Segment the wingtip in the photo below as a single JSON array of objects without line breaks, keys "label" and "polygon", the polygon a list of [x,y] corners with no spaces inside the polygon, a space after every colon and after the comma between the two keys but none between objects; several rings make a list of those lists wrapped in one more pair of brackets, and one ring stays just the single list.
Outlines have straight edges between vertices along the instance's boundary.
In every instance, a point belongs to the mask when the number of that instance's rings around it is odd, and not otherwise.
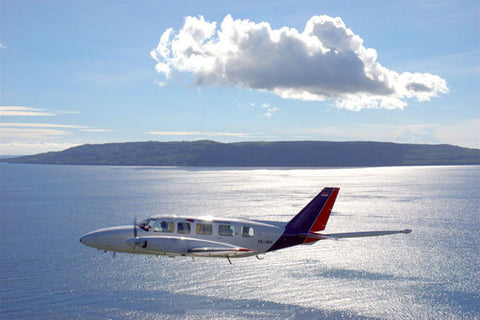
[{"label": "wingtip", "polygon": [[409,234],[413,231],[410,229],[406,229],[401,232],[405,234]]}]

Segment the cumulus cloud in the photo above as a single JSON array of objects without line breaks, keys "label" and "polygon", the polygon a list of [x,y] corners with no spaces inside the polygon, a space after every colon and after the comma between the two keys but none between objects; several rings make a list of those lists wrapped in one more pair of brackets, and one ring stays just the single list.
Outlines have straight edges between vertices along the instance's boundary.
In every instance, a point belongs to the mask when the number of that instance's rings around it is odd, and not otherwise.
[{"label": "cumulus cloud", "polygon": [[217,29],[217,22],[208,22],[202,17],[186,17],[182,29],[177,32],[170,28],[163,33],[156,49],[151,51],[151,56],[157,61],[156,70],[170,80],[173,71],[193,73],[197,85],[223,85],[272,92],[283,98],[311,101],[334,100],[337,107],[355,110],[370,108],[403,109],[407,104],[407,100],[415,98],[419,101],[427,101],[440,94],[448,93],[446,81],[439,76],[427,73],[398,73],[382,66],[377,60],[377,53],[375,49],[364,47],[362,38],[346,27],[341,18],[333,18],[325,15],[312,17],[306,24],[303,32],[287,27],[274,29],[266,22],[257,23],[247,20],[235,20],[228,14]]}]

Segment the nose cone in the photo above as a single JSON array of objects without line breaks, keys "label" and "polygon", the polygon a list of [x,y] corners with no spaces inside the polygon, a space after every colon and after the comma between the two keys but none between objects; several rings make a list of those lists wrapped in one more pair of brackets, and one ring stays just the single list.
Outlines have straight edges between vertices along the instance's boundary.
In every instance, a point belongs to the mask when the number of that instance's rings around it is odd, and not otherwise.
[{"label": "nose cone", "polygon": [[80,242],[85,245],[95,248],[103,250],[123,252],[128,252],[132,251],[132,247],[124,242],[126,240],[133,236],[134,230],[132,226],[123,226],[119,227],[113,227],[109,228],[101,229],[88,233],[84,235],[80,238]]},{"label": "nose cone", "polygon": [[94,233],[90,233],[86,234],[80,238],[80,242],[85,245],[88,246],[96,248],[98,247],[96,241],[97,243],[97,236],[96,232],[92,232]]}]

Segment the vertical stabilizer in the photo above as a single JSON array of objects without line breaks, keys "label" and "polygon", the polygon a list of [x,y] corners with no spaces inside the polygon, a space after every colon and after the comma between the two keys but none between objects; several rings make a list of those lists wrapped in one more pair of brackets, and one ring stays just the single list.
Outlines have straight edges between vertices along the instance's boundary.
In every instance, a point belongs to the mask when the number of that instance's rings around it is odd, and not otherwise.
[{"label": "vertical stabilizer", "polygon": [[313,199],[285,226],[285,230],[283,234],[272,246],[268,251],[272,251],[301,244],[304,244],[318,241],[319,239],[315,237],[309,237],[308,234],[324,230],[325,228],[335,201],[339,191],[339,188],[325,188]]},{"label": "vertical stabilizer", "polygon": [[286,225],[286,229],[290,232],[305,233],[316,232],[324,230],[325,228],[331,212],[335,201],[339,191],[339,188],[330,188],[325,188],[308,204]]}]

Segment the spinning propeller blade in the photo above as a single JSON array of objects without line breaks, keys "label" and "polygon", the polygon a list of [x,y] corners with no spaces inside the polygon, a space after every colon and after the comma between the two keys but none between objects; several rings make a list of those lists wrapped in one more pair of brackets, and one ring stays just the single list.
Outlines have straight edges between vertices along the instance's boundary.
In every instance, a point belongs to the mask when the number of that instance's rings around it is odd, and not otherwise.
[{"label": "spinning propeller blade", "polygon": [[133,230],[135,241],[133,245],[133,250],[137,249],[136,248],[137,243],[138,239],[137,222],[137,220],[136,215],[133,222]]},{"label": "spinning propeller blade", "polygon": [[137,238],[137,219],[135,216],[133,224],[134,230],[133,229],[134,235],[134,237]]}]

